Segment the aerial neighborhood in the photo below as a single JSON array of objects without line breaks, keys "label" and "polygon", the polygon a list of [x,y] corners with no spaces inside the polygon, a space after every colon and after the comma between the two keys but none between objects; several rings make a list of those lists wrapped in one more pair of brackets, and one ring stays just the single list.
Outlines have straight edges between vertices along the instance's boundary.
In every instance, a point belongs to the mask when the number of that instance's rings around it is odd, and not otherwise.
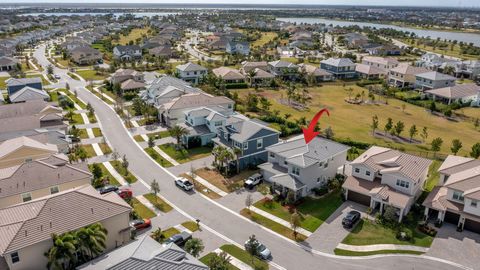
[{"label": "aerial neighborhood", "polygon": [[[371,17],[394,23],[412,14],[409,9],[370,8],[362,13],[351,10],[317,8],[300,12],[295,9],[174,9],[111,10],[107,8],[75,9],[61,5],[52,14],[46,7],[27,6],[0,10],[0,270],[59,269],[313,269],[324,261],[326,269],[337,260],[374,255],[370,260],[353,260],[362,270],[370,267],[379,258],[414,269],[476,269],[480,245],[480,43],[419,35],[412,26],[437,33],[414,19],[404,22],[412,32],[388,28],[329,24],[303,17],[344,18],[371,22]],[[429,25],[479,34],[480,20],[473,11],[457,11],[465,19],[461,25],[451,22],[445,10],[436,10],[437,17],[424,13]],[[415,268],[420,260],[425,268]]]}]

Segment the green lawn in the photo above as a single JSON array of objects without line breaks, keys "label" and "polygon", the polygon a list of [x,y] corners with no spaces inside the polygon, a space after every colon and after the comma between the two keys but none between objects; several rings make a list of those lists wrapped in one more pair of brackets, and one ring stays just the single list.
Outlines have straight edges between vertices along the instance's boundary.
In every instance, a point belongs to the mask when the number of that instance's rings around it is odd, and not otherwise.
[{"label": "green lawn", "polygon": [[109,144],[103,143],[98,143],[99,146],[104,154],[104,155],[112,153],[112,152],[109,146],[107,145]]},{"label": "green lawn", "polygon": [[180,224],[189,230],[193,232],[198,230],[200,228],[197,225],[197,223],[193,221],[187,221]]},{"label": "green lawn", "polygon": [[286,237],[295,241],[300,242],[304,241],[307,237],[299,233],[298,233],[296,239],[294,236],[293,231],[291,228],[283,226],[283,225],[269,219],[245,208],[241,210],[240,214],[249,219]]},{"label": "green lawn", "polygon": [[255,257],[253,257],[253,263],[252,261],[252,257],[249,253],[242,249],[234,245],[228,244],[221,246],[220,249],[226,252],[230,255],[247,264],[253,268],[256,269],[269,269],[268,265],[266,262],[259,259]]},{"label": "green lawn", "polygon": [[163,231],[162,230],[162,234],[164,238],[162,238],[166,240],[172,236],[180,233],[180,231],[173,227],[167,229]]},{"label": "green lawn", "polygon": [[81,115],[79,114],[73,114],[72,119],[72,121],[70,121],[70,124],[84,124],[84,121]]},{"label": "green lawn", "polygon": [[[313,199],[309,197],[305,198],[305,201],[300,204],[297,208],[297,210],[301,217],[301,227],[313,233],[342,203],[339,191],[326,195],[325,197],[318,199]],[[284,207],[279,203],[273,200],[270,204],[265,204],[263,199],[254,204],[254,206],[278,217],[290,222],[291,218],[291,213]]]},{"label": "green lawn", "polygon": [[75,103],[79,105],[82,109],[86,109],[86,104],[81,101],[73,94],[67,90],[62,91]]},{"label": "green lawn", "polygon": [[129,45],[127,44],[131,41],[135,42],[138,38],[142,38],[143,35],[148,35],[148,32],[149,28],[145,27],[147,28],[133,28],[127,36],[121,35],[120,34],[120,38],[117,43],[114,44]]},{"label": "green lawn", "polygon": [[399,250],[384,250],[365,252],[358,252],[340,249],[335,248],[337,249],[334,249],[334,253],[337,255],[346,256],[366,256],[380,254],[409,254],[420,255],[424,253],[422,252],[415,251]]},{"label": "green lawn", "polygon": [[137,178],[122,166],[122,162],[118,160],[112,160],[110,162],[117,172],[129,183],[135,183],[137,180]]},{"label": "green lawn", "polygon": [[[103,176],[107,176],[111,185],[120,186],[120,184],[110,173],[102,163],[98,163],[98,164],[102,171],[103,175]],[[90,171],[92,171],[92,167],[90,164],[89,167]]]},{"label": "green lawn", "polygon": [[[168,130],[166,131],[162,131],[146,134],[144,135],[147,135],[149,137],[153,136],[155,140],[163,138],[168,137],[170,136],[170,132]],[[135,135],[134,137],[135,141],[140,142],[146,141],[141,137],[143,136],[140,135]]]},{"label": "green lawn", "polygon": [[253,42],[251,43],[252,48],[255,47],[259,46],[260,47],[266,44],[279,35],[275,32],[261,32],[261,37]]},{"label": "green lawn", "polygon": [[411,228],[413,235],[411,241],[401,241],[396,238],[396,231],[393,229],[387,228],[383,226],[372,221],[367,221],[362,219],[352,231],[343,239],[342,243],[352,245],[363,245],[386,244],[411,245],[419,246],[424,247],[430,247],[433,240],[433,237],[427,235],[422,233],[415,229]]},{"label": "green lawn", "polygon": [[428,175],[429,175],[425,183],[425,191],[429,192],[438,184],[439,176],[440,178],[438,170],[442,162],[437,160],[434,160],[431,165],[429,169]]},{"label": "green lawn", "polygon": [[156,216],[156,214],[151,210],[135,198],[132,198],[131,201],[132,204],[134,209],[139,216],[144,219],[150,219]]},{"label": "green lawn", "polygon": [[11,77],[0,77],[0,89],[6,89],[6,83],[5,81]]},{"label": "green lawn", "polygon": [[197,147],[190,149],[186,149],[183,151],[179,151],[176,149],[174,144],[168,143],[167,144],[159,145],[158,147],[167,154],[178,162],[180,163],[184,163],[208,156],[211,154],[212,148],[208,147]]},{"label": "green lawn", "polygon": [[[51,101],[57,102],[58,100],[58,92],[56,91],[48,91],[48,92],[50,96]],[[0,85],[0,89],[2,89],[1,87]]]},{"label": "green lawn", "polygon": [[161,198],[152,193],[149,193],[149,194],[142,195],[148,200],[159,210],[165,213],[166,213],[170,212],[173,208],[166,202]]},{"label": "green lawn", "polygon": [[76,71],[76,73],[86,80],[103,80],[108,76],[101,74],[96,74],[98,73],[94,70],[78,70],[80,71]]},{"label": "green lawn", "polygon": [[162,157],[152,148],[144,148],[145,152],[149,155],[159,164],[163,167],[170,167],[174,165],[170,163],[170,162],[166,160]]},{"label": "green lawn", "polygon": [[79,135],[80,139],[88,139],[88,135],[86,129],[79,129]]},{"label": "green lawn", "polygon": [[100,128],[92,128],[93,133],[95,137],[101,137],[103,136],[102,132]]},{"label": "green lawn", "polygon": [[96,156],[96,154],[94,150],[92,145],[90,144],[88,145],[82,145],[81,147],[86,151],[88,159],[89,158]]},{"label": "green lawn", "polygon": [[142,136],[140,135],[136,135],[133,137],[136,142],[143,142],[144,140]]},{"label": "green lawn", "polygon": [[[211,252],[199,259],[200,261],[206,265],[208,265],[208,264],[211,259],[215,254],[216,253]],[[240,269],[236,267],[229,263],[226,270],[240,270]]]}]

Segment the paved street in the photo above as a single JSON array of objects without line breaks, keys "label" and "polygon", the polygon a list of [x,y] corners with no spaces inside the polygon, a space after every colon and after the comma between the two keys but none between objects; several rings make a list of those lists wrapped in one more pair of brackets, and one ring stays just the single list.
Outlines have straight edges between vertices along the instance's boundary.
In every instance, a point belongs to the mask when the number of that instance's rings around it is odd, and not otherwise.
[{"label": "paved street", "polygon": [[[134,140],[125,128],[113,109],[83,87],[85,82],[76,81],[66,75],[66,70],[55,68],[55,73],[61,76],[61,85],[67,81],[72,89],[76,89],[80,99],[90,103],[94,108],[104,135],[112,147],[118,151],[121,155],[125,154],[130,162],[130,170],[145,181],[149,182],[156,178],[159,182],[161,193],[167,200],[177,207],[179,212],[189,217],[200,219],[205,229],[221,237],[226,241],[231,241],[241,244],[252,234],[256,235],[258,239],[271,249],[274,263],[286,269],[300,269],[304,270],[333,269],[454,269],[452,265],[418,256],[398,255],[392,255],[367,258],[354,257],[342,258],[312,250],[307,246],[302,246],[285,239],[242,217],[235,212],[226,208],[195,193],[186,193],[176,187],[173,183],[174,175],[162,168],[146,154]],[[34,55],[40,64],[45,67],[49,64],[44,54],[44,46],[39,46]]]}]

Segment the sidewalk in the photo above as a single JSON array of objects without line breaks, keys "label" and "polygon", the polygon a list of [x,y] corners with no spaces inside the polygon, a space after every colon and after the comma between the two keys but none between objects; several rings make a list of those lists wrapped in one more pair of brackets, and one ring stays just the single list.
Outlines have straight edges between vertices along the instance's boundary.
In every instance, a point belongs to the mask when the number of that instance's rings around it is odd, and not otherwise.
[{"label": "sidewalk", "polygon": [[[179,165],[181,164],[177,162],[177,161],[172,158],[167,154],[161,150],[158,146],[155,146],[153,149],[165,159],[171,163],[175,166]],[[147,139],[148,141],[148,136]]]},{"label": "sidewalk", "polygon": [[371,245],[364,245],[360,246],[350,245],[339,243],[336,248],[340,249],[358,252],[367,252],[385,250],[394,250],[411,251],[426,252],[430,249],[429,248],[407,245],[383,244]]},{"label": "sidewalk", "polygon": [[[229,194],[220,189],[215,186],[206,180],[198,176],[195,176],[195,181],[197,181],[206,187],[219,195],[223,197],[227,195]],[[188,175],[192,176],[190,172],[187,172]]]},{"label": "sidewalk", "polygon": [[[111,164],[109,161],[107,161],[102,163],[109,172],[122,186],[126,185],[130,185],[129,184],[117,171]],[[95,150],[95,147],[94,148]]]},{"label": "sidewalk", "polygon": [[[267,218],[280,224],[288,228],[292,228],[291,227],[290,223],[269,213],[257,208],[253,206],[251,206],[250,209],[252,211]],[[297,232],[308,237],[309,237],[313,234],[312,233],[302,228],[297,228]]]}]

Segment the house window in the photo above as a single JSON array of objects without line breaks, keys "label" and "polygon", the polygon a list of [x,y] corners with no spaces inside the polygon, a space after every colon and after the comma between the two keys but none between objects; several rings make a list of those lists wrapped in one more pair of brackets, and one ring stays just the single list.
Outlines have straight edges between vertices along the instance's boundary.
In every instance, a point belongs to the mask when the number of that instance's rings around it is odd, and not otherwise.
[{"label": "house window", "polygon": [[321,178],[319,176],[317,179],[317,183],[320,183],[321,182]]},{"label": "house window", "polygon": [[11,257],[12,263],[16,263],[20,261],[19,255],[18,252],[13,252],[11,255]]},{"label": "house window", "polygon": [[453,195],[453,199],[459,201],[464,201],[463,193],[462,192],[454,191]]},{"label": "house window", "polygon": [[244,142],[243,145],[243,149],[246,150],[248,149],[248,142]]},{"label": "house window", "polygon": [[31,193],[25,193],[20,196],[22,196],[22,200],[23,202],[27,202],[32,200]]},{"label": "house window", "polygon": [[368,177],[369,176],[371,175],[371,172],[367,170],[365,173]]},{"label": "house window", "polygon": [[269,152],[269,156],[272,158],[275,158],[275,154],[271,152],[270,154]]},{"label": "house window", "polygon": [[59,187],[58,186],[54,186],[50,188],[50,193],[53,194],[60,192],[59,191]]},{"label": "house window", "polygon": [[409,182],[407,181],[402,180],[398,179],[397,180],[396,185],[401,187],[404,188],[408,189],[409,187]]},{"label": "house window", "polygon": [[299,168],[297,167],[292,167],[292,174],[293,174],[298,176],[299,174]]},{"label": "house window", "polygon": [[257,139],[257,149],[261,149],[263,146],[263,139]]},{"label": "house window", "polygon": [[325,168],[327,168],[329,164],[328,161],[326,161],[323,166]]},{"label": "house window", "polygon": [[470,207],[475,207],[476,209],[477,205],[477,201],[472,200],[470,205],[472,206]]},{"label": "house window", "polygon": [[360,169],[359,168],[355,168],[355,173],[360,173]]},{"label": "house window", "polygon": [[215,126],[221,126],[222,124],[222,122],[220,121],[216,121],[215,124]]},{"label": "house window", "polygon": [[227,105],[228,109],[232,109],[232,104],[229,104]]}]

